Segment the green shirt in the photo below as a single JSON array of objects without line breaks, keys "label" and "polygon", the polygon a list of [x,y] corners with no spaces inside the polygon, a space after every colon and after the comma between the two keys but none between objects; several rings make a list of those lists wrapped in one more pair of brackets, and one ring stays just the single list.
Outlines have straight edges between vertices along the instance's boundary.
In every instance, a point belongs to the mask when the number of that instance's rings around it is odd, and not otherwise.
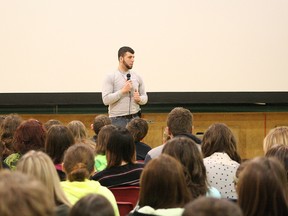
[{"label": "green shirt", "polygon": [[10,167],[11,170],[15,170],[16,168],[16,166],[18,161],[21,157],[22,156],[18,153],[14,153],[10,155],[3,161]]},{"label": "green shirt", "polygon": [[107,162],[106,155],[103,155],[99,154],[95,156],[95,169],[98,173],[99,172],[103,170],[107,167]]}]

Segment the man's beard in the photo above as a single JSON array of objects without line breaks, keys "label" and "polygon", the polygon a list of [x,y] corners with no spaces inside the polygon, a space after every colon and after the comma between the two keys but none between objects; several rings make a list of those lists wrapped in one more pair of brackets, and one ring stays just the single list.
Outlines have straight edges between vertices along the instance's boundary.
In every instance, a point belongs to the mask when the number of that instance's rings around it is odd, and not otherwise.
[{"label": "man's beard", "polygon": [[132,69],[133,65],[131,66],[128,65],[124,59],[123,63],[125,67],[129,70]]}]

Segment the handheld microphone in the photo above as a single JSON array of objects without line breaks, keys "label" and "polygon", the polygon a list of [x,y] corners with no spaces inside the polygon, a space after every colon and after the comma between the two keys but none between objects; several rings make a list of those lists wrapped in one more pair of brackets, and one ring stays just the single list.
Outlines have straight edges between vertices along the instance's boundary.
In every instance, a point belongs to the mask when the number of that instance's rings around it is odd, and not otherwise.
[{"label": "handheld microphone", "polygon": [[127,76],[127,81],[129,81],[131,77],[131,74],[129,73],[125,76]]}]

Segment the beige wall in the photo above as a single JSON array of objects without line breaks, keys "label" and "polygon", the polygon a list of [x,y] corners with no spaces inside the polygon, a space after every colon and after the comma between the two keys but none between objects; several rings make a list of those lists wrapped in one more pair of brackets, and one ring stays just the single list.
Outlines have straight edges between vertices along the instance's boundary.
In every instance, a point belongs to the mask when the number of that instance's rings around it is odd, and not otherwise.
[{"label": "beige wall", "polygon": [[100,92],[104,76],[118,67],[117,52],[120,46],[127,45],[133,47],[136,52],[135,64],[133,69],[141,75],[145,81],[147,91],[151,92],[244,91],[287,91],[288,51],[288,12],[288,0],[239,0],[235,1],[219,0],[147,0],[143,1],[127,0],[98,1],[94,0],[9,0],[0,0],[0,67],[1,79],[0,92]]}]

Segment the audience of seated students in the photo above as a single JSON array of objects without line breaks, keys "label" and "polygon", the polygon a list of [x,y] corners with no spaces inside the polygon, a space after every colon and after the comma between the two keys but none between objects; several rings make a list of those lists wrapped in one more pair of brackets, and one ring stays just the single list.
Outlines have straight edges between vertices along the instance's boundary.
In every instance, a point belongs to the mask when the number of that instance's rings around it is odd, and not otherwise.
[{"label": "audience of seated students", "polygon": [[116,129],[114,128],[117,127],[111,124],[109,125],[103,126],[99,133],[97,137],[96,147],[95,152],[96,152],[95,159],[95,168],[96,172],[99,172],[103,170],[107,167],[107,162],[106,153],[107,145],[111,132]]},{"label": "audience of seated students", "polygon": [[6,116],[1,118],[2,120],[2,121],[0,125],[0,140],[3,142],[4,146],[3,155],[3,159],[7,158],[10,154],[14,153],[15,151],[13,147],[13,137],[16,130],[23,120],[22,119],[18,114],[10,114]]},{"label": "audience of seated students", "polygon": [[287,177],[288,180],[288,145],[280,144],[276,144],[267,151],[265,155],[267,157],[274,157],[280,161],[284,167],[286,171]]},{"label": "audience of seated students", "polygon": [[94,119],[93,124],[91,124],[91,128],[94,132],[95,134],[92,138],[92,139],[96,144],[97,140],[97,137],[102,127],[106,125],[110,125],[111,124],[111,120],[107,115],[103,115],[103,114],[101,115],[97,115]]},{"label": "audience of seated students", "polygon": [[70,212],[69,216],[114,216],[114,210],[111,204],[104,196],[95,194],[90,194],[83,197],[75,203]]},{"label": "audience of seated students", "polygon": [[[198,144],[201,144],[201,140],[192,134],[193,124],[193,116],[191,112],[187,109],[180,107],[176,107],[168,114],[167,121],[167,127],[168,133],[171,138],[178,136],[182,136],[190,138]],[[150,160],[160,155],[165,144],[165,143],[161,145],[150,150],[147,154],[145,158],[145,164]]]},{"label": "audience of seated students", "polygon": [[139,118],[134,118],[136,119],[132,119],[126,126],[126,127],[132,135],[133,139],[134,137],[134,141],[136,148],[136,160],[140,161],[144,161],[145,158],[147,154],[151,149],[151,147],[143,142],[140,142],[144,139],[148,132],[148,128],[149,129],[147,121],[143,119]]},{"label": "audience of seated students", "polygon": [[14,144],[15,153],[12,154],[8,156],[5,160],[6,163],[12,170],[15,169],[17,162],[20,158],[20,157],[26,153],[30,150],[44,150],[46,135],[46,131],[42,123],[37,120],[33,119],[28,119],[30,120],[23,121],[16,130],[14,134],[14,141],[13,146]]},{"label": "audience of seated students", "polygon": [[48,130],[45,145],[45,152],[49,155],[52,160],[54,164],[60,179],[62,181],[66,180],[66,176],[62,166],[65,151],[72,145],[76,142],[75,141],[71,131],[65,126],[63,125],[54,125]]},{"label": "audience of seated students", "polygon": [[281,144],[288,145],[288,126],[279,126],[270,130],[269,132],[264,139],[263,144],[264,155],[265,154],[270,148],[276,144]]},{"label": "audience of seated students", "polygon": [[221,198],[221,195],[217,189],[209,186],[207,179],[206,169],[204,165],[203,159],[201,153],[198,148],[196,143],[192,140],[188,138],[184,137],[175,137],[167,142],[163,149],[163,153],[171,156],[178,160],[183,166],[185,176],[187,185],[191,192],[192,196],[194,199],[200,196],[209,196],[217,198]]},{"label": "audience of seated students", "polygon": [[68,129],[71,130],[72,133],[74,137],[75,141],[75,143],[83,143],[88,145],[94,149],[95,149],[95,145],[96,145],[94,141],[93,141],[89,138],[87,129],[85,125],[81,121],[77,120],[73,120],[67,124]]},{"label": "audience of seated students", "polygon": [[241,209],[237,204],[230,201],[226,199],[219,199],[211,197],[200,197],[195,200],[192,201],[185,206],[182,216],[243,216],[242,210]]},{"label": "audience of seated students", "polygon": [[186,184],[183,167],[176,159],[170,156],[165,154],[161,154],[161,155],[147,163],[143,171],[141,176],[140,185],[139,202],[134,211],[131,212],[130,215],[152,215],[165,216],[169,215],[178,216],[182,215],[184,207],[187,203],[191,201],[192,197],[189,189]]},{"label": "audience of seated students", "polygon": [[55,119],[52,119],[48,120],[48,121],[44,123],[44,126],[47,132],[52,126],[57,125],[63,125],[63,123],[59,120]]},{"label": "audience of seated students", "polygon": [[67,180],[61,182],[62,187],[68,199],[72,204],[72,205],[76,203],[79,199],[91,193],[98,194],[102,195],[107,198],[112,205],[116,216],[119,215],[118,207],[114,196],[110,190],[107,187],[101,186],[99,182],[95,181],[89,179],[92,173],[94,173],[94,156],[93,149],[89,145],[83,144],[75,144],[70,146],[66,152],[64,156],[63,167],[67,177]]},{"label": "audience of seated students", "polygon": [[139,182],[140,176],[144,166],[144,164],[135,162],[135,154],[136,154],[134,141],[132,136],[129,131],[125,128],[115,126],[111,132],[107,144],[106,154],[107,160],[107,167],[102,171],[95,174],[92,179],[100,182],[100,184],[107,187],[128,186],[134,185],[135,186],[139,186]]},{"label": "audience of seated students", "polygon": [[287,175],[283,166],[277,159],[273,158],[262,157],[258,157],[248,161],[244,168],[240,173],[236,188],[238,195],[238,203],[242,210],[244,216],[288,216],[288,188]]},{"label": "audience of seated students", "polygon": [[18,215],[25,216],[54,216],[54,204],[50,198],[49,193],[46,187],[38,180],[27,175],[17,171],[12,171],[6,170],[0,172],[0,216],[14,216]]},{"label": "audience of seated students", "polygon": [[201,147],[205,165],[207,173],[208,181],[210,185],[218,189],[221,194],[222,198],[237,199],[237,195],[234,186],[233,182],[236,171],[241,161],[240,155],[238,154],[237,149],[236,140],[231,130],[225,124],[221,123],[215,123],[210,126],[204,134]]},{"label": "audience of seated students", "polygon": [[51,199],[56,207],[55,216],[67,216],[69,213],[71,205],[63,191],[62,187],[61,187],[59,178],[53,163],[50,157],[46,154],[44,152],[31,150],[21,157],[16,166],[16,170],[36,178],[41,181],[44,185],[44,187],[48,189],[49,195],[48,197]]}]

